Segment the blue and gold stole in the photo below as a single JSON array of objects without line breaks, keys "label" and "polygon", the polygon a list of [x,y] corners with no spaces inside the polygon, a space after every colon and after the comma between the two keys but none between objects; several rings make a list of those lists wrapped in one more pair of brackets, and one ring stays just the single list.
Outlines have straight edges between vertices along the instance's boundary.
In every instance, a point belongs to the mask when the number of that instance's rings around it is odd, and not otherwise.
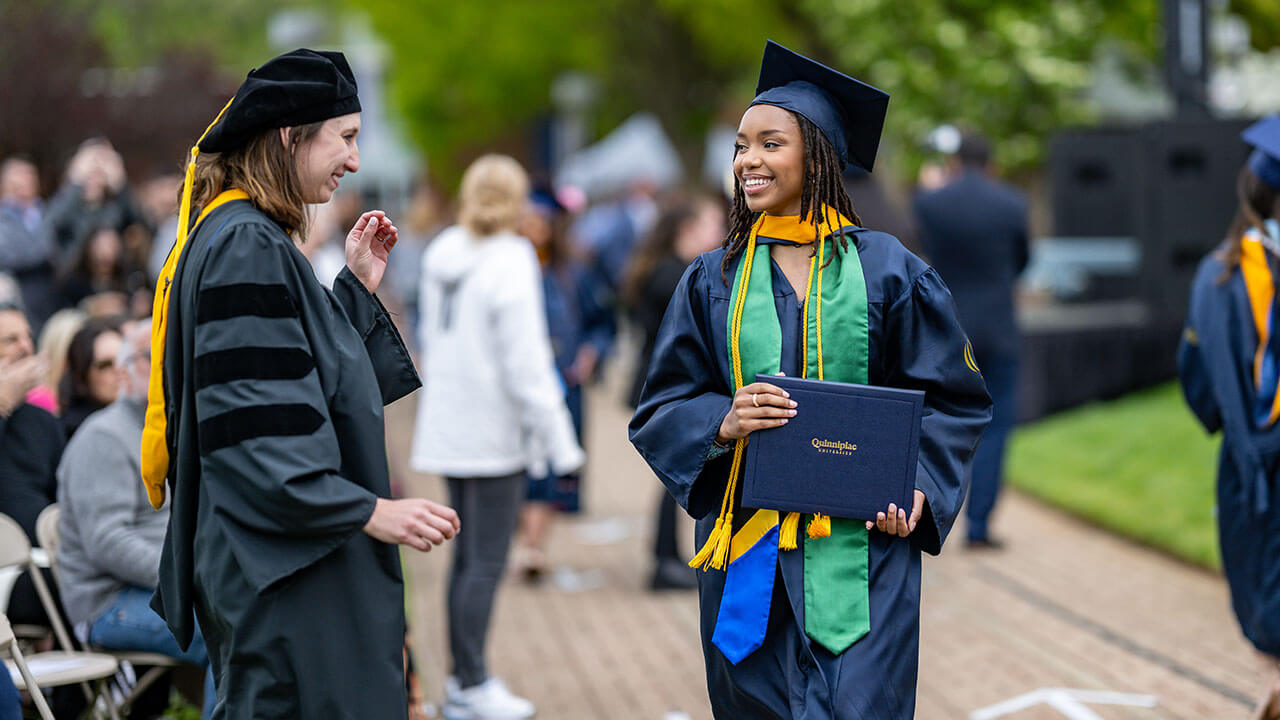
[{"label": "blue and gold stole", "polygon": [[[781,360],[781,330],[773,295],[769,247],[758,238],[776,238],[803,245],[817,241],[804,300],[803,376],[866,384],[867,380],[868,324],[865,282],[856,250],[837,252],[829,237],[855,224],[828,207],[820,209],[818,223],[801,222],[801,218],[762,215],[752,228],[735,276],[728,325],[728,350],[734,391],[758,374],[777,374]],[[733,532],[734,499],[748,438],[736,441],[731,470],[716,525],[706,544],[690,563],[691,567],[726,569],[727,574],[712,641],[735,665],[762,644],[767,626],[778,551],[796,550],[799,514],[758,509],[737,532]],[[869,631],[867,531],[859,521],[816,515],[809,524],[804,551],[805,633],[832,652],[838,654]]]},{"label": "blue and gold stole", "polygon": [[1270,428],[1280,416],[1280,311],[1275,302],[1276,288],[1267,248],[1269,238],[1254,227],[1246,232],[1241,240],[1240,267],[1246,288],[1258,341],[1253,364],[1253,380],[1255,391],[1255,403],[1253,411],[1253,422],[1258,429]]}]

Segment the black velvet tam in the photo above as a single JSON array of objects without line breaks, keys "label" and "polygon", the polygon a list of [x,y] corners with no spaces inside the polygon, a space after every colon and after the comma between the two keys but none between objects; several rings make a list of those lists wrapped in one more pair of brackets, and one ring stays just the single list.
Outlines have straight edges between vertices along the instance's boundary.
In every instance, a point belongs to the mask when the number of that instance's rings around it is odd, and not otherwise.
[{"label": "black velvet tam", "polygon": [[264,130],[308,124],[360,111],[356,81],[344,55],[340,52],[299,49],[279,56],[250,71],[221,119],[198,144],[200,152],[225,152],[240,147]]},{"label": "black velvet tam", "polygon": [[887,93],[792,51],[773,41],[767,41],[756,91],[758,95],[751,104],[770,104],[798,113],[814,123],[832,145],[846,165],[851,164],[870,172],[877,152],[889,98]]}]

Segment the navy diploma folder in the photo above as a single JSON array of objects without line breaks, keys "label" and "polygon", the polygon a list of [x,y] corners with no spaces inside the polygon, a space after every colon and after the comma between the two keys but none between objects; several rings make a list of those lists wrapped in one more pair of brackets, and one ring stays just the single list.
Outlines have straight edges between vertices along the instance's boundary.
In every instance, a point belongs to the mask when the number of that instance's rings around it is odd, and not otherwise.
[{"label": "navy diploma folder", "polygon": [[797,404],[797,414],[784,426],[749,434],[744,467],[742,506],[805,513],[819,512],[846,519],[873,520],[892,503],[911,513],[915,484],[924,392],[911,390],[757,374],[755,381],[769,383],[786,390]]}]

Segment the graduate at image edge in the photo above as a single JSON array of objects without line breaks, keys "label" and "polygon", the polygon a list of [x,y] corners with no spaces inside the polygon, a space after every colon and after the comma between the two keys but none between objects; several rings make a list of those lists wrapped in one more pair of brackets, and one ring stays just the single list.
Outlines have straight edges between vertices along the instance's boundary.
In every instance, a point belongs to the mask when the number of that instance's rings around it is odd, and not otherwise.
[{"label": "graduate at image edge", "polygon": [[[871,170],[889,97],[882,92],[770,42],[766,48],[756,97],[742,117],[734,150],[735,194],[724,248],[701,255],[688,267],[666,311],[640,401],[629,428],[632,442],[678,502],[697,520],[701,626],[710,700],[716,718],[900,719],[913,717],[918,663],[921,551],[937,555],[964,501],[966,468],[991,411],[981,372],[966,356],[967,342],[948,290],[936,272],[887,234],[862,227],[841,182],[841,170],[849,163]],[[773,384],[752,381],[758,372],[920,390],[925,394],[913,508],[887,507],[872,521],[740,507],[735,463],[749,433],[780,426],[804,410]]]},{"label": "graduate at image edge", "polygon": [[197,619],[207,646],[217,694],[213,719],[300,718],[404,720],[408,714],[404,669],[405,605],[398,544],[424,551],[454,536],[459,528],[456,512],[417,497],[391,500],[382,408],[421,385],[389,314],[375,295],[399,232],[380,210],[363,213],[346,238],[346,266],[326,290],[297,246],[307,240],[307,205],[328,202],[345,174],[359,170],[360,105],[352,72],[342,53],[300,49],[280,56],[253,70],[192,151],[185,179],[177,242],[162,270],[153,311],[152,368],[140,463],[150,502],[171,509],[153,605],[184,649],[191,641]]},{"label": "graduate at image edge", "polygon": [[1238,210],[1222,244],[1201,262],[1193,283],[1186,327],[1176,356],[1185,400],[1208,432],[1223,431],[1216,490],[1216,508],[1223,569],[1230,588],[1233,608],[1243,633],[1259,653],[1266,685],[1253,718],[1280,719],[1280,555],[1275,548],[1280,535],[1280,505],[1276,479],[1280,472],[1280,312],[1276,299],[1276,270],[1280,265],[1280,116],[1269,116],[1249,127],[1241,137],[1255,149],[1237,177]]}]

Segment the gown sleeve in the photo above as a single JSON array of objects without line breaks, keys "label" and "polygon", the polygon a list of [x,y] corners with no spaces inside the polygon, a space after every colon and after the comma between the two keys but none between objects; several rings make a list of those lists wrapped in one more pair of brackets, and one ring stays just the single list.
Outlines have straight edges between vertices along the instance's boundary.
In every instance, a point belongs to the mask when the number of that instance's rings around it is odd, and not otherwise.
[{"label": "gown sleeve", "polygon": [[696,520],[719,508],[732,454],[717,453],[714,438],[722,421],[731,408],[732,397],[714,360],[715,347],[711,325],[708,272],[701,258],[686,270],[670,301],[657,336],[645,384],[629,428],[630,440],[679,504]]},{"label": "gown sleeve", "polygon": [[885,347],[886,386],[925,391],[916,485],[926,496],[926,506],[919,525],[909,538],[923,551],[937,555],[963,504],[967,489],[969,464],[980,437],[991,416],[991,403],[984,381],[973,362],[967,338],[959,322],[949,290],[932,268],[922,273],[886,312]]},{"label": "gown sleeve", "polygon": [[[1177,352],[1177,363],[1180,382],[1186,402],[1206,430],[1211,433],[1221,429],[1223,423],[1221,410],[1214,393],[1212,377],[1200,339],[1204,329],[1204,323],[1212,318],[1213,285],[1214,279],[1210,277],[1212,265],[1206,263],[1198,273],[1193,284],[1187,320]],[[1215,318],[1210,321],[1223,322],[1223,318]]]},{"label": "gown sleeve", "polygon": [[385,306],[357,279],[349,268],[344,266],[334,281],[333,292],[345,311],[352,325],[361,336],[377,377],[383,404],[388,405],[420,387],[421,383],[408,351]]},{"label": "gown sleeve", "polygon": [[202,485],[215,515],[223,519],[231,549],[257,591],[319,560],[362,529],[371,516],[377,499],[374,493],[339,475],[341,451],[317,370],[317,356],[335,349],[311,343],[302,323],[304,314],[312,322],[326,314],[334,322],[345,322],[343,315],[309,300],[286,238],[273,236],[267,227],[249,223],[236,228],[213,249],[197,285],[193,375]]}]

